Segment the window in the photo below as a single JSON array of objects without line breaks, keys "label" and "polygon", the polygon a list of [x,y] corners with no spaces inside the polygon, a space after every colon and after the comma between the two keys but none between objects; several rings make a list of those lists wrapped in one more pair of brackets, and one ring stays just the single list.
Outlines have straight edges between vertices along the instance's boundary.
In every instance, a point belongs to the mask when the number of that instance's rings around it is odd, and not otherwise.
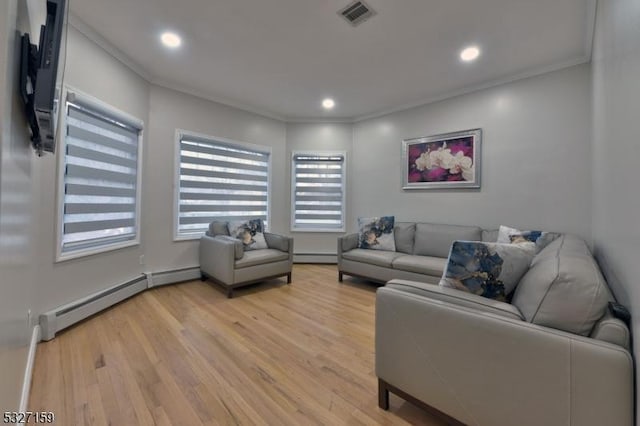
[{"label": "window", "polygon": [[299,153],[293,152],[292,159],[292,231],[339,232],[344,231],[345,202],[345,153]]},{"label": "window", "polygon": [[178,137],[179,153],[177,209],[176,239],[185,239],[198,238],[208,229],[209,223],[215,220],[226,221],[256,219],[262,219],[267,227],[268,219],[268,211],[270,152],[264,147],[197,135],[180,131]]},{"label": "window", "polygon": [[76,257],[139,243],[139,219],[141,136],[142,122],[88,97],[69,91],[66,96],[63,150],[61,157],[61,214],[59,238],[58,260]]}]

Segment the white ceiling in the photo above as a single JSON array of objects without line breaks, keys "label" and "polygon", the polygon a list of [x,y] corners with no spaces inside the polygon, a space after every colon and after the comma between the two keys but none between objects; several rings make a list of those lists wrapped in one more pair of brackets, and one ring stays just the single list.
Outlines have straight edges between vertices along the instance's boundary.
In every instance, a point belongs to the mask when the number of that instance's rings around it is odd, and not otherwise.
[{"label": "white ceiling", "polygon": [[[70,0],[72,14],[127,57],[155,83],[286,120],[323,119],[357,119],[428,102],[505,81],[590,60],[595,0],[366,0],[378,14],[358,27],[352,27],[336,13],[350,2],[342,0]],[[183,37],[183,47],[172,52],[159,44],[159,34],[171,29]],[[468,44],[477,44],[482,49],[482,56],[474,63],[462,63],[457,54]],[[332,112],[322,110],[321,99],[329,96],[337,101]]]}]

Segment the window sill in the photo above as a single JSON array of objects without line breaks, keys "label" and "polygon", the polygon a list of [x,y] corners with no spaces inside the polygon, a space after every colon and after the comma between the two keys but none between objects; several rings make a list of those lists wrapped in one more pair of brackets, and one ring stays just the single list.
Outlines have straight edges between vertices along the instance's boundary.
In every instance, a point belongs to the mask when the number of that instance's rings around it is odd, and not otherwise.
[{"label": "window sill", "polygon": [[68,252],[64,253],[60,252],[56,255],[55,263],[71,260],[117,250],[129,247],[137,246],[141,245],[139,239],[116,243],[88,249],[82,249]]},{"label": "window sill", "polygon": [[345,233],[345,228],[291,228],[290,230],[291,232],[310,233]]}]

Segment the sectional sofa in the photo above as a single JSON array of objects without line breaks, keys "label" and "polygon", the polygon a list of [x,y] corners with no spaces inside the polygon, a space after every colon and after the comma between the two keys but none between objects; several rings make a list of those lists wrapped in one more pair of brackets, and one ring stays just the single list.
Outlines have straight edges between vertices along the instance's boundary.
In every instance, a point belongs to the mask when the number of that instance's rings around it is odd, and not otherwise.
[{"label": "sectional sofa", "polygon": [[455,240],[482,241],[496,241],[498,234],[498,230],[484,230],[480,227],[426,223],[396,222],[394,232],[396,252],[362,249],[358,248],[358,234],[350,234],[338,239],[337,255],[338,261],[339,280],[342,281],[344,274],[360,277],[373,281],[383,283],[395,278],[420,281],[430,283],[438,283],[444,271],[450,247]]},{"label": "sectional sofa", "polygon": [[395,234],[396,253],[357,249],[357,235],[347,235],[338,242],[340,279],[345,273],[388,284],[376,291],[376,371],[379,381],[379,406],[386,410],[389,405],[388,393],[392,392],[447,418],[450,424],[488,425],[494,426],[531,425],[632,426],[634,419],[634,365],[630,350],[630,333],[626,323],[611,315],[607,305],[614,299],[586,243],[576,236],[563,234],[536,254],[512,295],[511,304],[436,285],[444,270],[449,247],[454,240],[481,240],[495,243],[498,233],[474,227],[415,223],[398,223]]}]

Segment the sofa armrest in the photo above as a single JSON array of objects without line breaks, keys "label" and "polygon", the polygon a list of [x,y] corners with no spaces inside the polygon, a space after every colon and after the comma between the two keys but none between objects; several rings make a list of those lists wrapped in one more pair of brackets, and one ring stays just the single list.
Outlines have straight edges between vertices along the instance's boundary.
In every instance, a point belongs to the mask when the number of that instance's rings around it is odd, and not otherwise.
[{"label": "sofa armrest", "polygon": [[358,247],[358,239],[359,237],[357,233],[348,234],[340,237],[338,237],[338,245],[337,252],[339,256],[344,252],[354,249]]},{"label": "sofa armrest", "polygon": [[234,283],[235,246],[235,241],[203,235],[200,240],[199,254],[200,268],[203,273],[229,285]]},{"label": "sofa armrest", "polygon": [[510,426],[567,425],[596,426],[606,424],[631,426],[633,421],[633,363],[629,352],[617,346],[581,336],[511,319],[387,287],[378,289],[376,300],[376,373],[380,379],[466,424],[475,425]]},{"label": "sofa armrest", "polygon": [[523,320],[525,319],[517,307],[510,304],[454,289],[441,287],[439,285],[405,280],[395,279],[388,282],[385,286],[429,298],[448,302],[457,305],[499,315],[516,320]]},{"label": "sofa armrest", "polygon": [[274,249],[289,253],[292,253],[293,247],[293,238],[277,234],[265,232],[264,234],[268,247]]}]

